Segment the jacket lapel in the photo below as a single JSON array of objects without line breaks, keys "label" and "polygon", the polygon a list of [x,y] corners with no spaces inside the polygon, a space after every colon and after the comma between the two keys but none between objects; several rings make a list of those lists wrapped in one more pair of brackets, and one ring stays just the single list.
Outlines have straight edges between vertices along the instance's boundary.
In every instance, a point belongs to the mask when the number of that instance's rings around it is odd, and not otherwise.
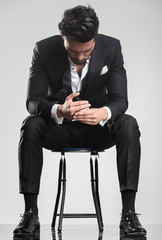
[{"label": "jacket lapel", "polygon": [[57,86],[59,86],[60,90],[58,91],[56,95],[56,99],[59,99],[60,102],[63,103],[68,95],[72,92],[71,87],[71,80],[70,69],[67,52],[64,47],[62,39],[61,38],[62,43],[61,48],[60,46],[58,53],[57,51],[57,56],[55,53],[55,57],[56,61],[53,64],[53,69],[54,67],[57,81]]},{"label": "jacket lapel", "polygon": [[90,94],[93,94],[92,88],[93,90],[95,87],[95,83],[96,85],[99,80],[99,77],[102,69],[104,65],[106,55],[104,50],[101,44],[98,43],[96,39],[96,44],[91,56],[90,64],[89,68],[87,81],[84,81],[82,87],[82,94],[86,97],[90,96]]},{"label": "jacket lapel", "polygon": [[56,75],[60,81],[60,76],[63,75],[66,70],[69,66],[68,56],[66,51],[63,46],[62,51],[59,52],[57,57],[56,58],[56,62],[53,64],[55,64],[54,68],[56,69]]}]

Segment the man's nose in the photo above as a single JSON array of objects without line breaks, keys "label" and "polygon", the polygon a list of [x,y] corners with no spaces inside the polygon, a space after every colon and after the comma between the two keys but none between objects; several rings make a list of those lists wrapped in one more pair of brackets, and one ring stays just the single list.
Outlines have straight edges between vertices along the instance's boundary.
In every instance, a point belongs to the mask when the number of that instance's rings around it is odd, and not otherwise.
[{"label": "man's nose", "polygon": [[84,59],[84,54],[80,53],[81,54],[77,54],[76,57],[79,61]]}]

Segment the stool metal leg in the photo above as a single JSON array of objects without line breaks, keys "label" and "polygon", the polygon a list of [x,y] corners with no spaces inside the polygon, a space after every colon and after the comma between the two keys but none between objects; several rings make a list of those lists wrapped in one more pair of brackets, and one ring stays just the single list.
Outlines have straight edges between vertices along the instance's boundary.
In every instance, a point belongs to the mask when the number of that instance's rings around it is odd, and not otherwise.
[{"label": "stool metal leg", "polygon": [[55,226],[56,220],[58,209],[59,202],[60,198],[61,191],[62,177],[62,168],[63,162],[62,155],[60,161],[59,166],[59,170],[58,185],[57,195],[56,199],[54,211],[53,218],[51,226],[53,229]]},{"label": "stool metal leg", "polygon": [[[64,152],[62,152],[59,166],[59,173],[58,184],[58,188],[56,200],[55,205],[53,218],[51,226],[53,228],[55,227],[56,219],[57,216],[59,216],[59,218],[58,231],[62,231],[62,226],[63,214],[65,198],[66,188],[66,161],[64,156]],[[60,199],[61,191],[62,189],[62,196],[60,210],[60,214],[56,214],[58,213],[58,207]]]},{"label": "stool metal leg", "polygon": [[92,192],[95,208],[98,222],[99,230],[99,231],[103,231],[103,226],[102,215],[101,211],[99,195],[98,186],[98,161],[96,156],[95,161],[95,177],[94,174],[94,169],[92,157],[91,155],[90,162],[91,182]]},{"label": "stool metal leg", "polygon": [[99,185],[98,170],[98,159],[96,156],[95,161],[95,172],[96,186],[96,196],[98,204],[99,212],[100,219],[102,228],[103,228],[103,222],[102,218],[101,207],[99,193]]},{"label": "stool metal leg", "polygon": [[63,173],[62,184],[63,188],[62,193],[62,197],[60,211],[59,219],[58,230],[60,233],[62,230],[62,223],[63,219],[64,205],[65,201],[66,187],[66,160],[64,156],[63,165]]}]

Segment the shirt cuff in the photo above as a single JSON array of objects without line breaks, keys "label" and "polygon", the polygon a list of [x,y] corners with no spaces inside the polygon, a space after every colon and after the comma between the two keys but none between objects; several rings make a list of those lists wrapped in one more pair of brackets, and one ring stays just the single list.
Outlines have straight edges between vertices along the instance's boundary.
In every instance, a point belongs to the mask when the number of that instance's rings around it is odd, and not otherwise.
[{"label": "shirt cuff", "polygon": [[108,116],[109,117],[105,120],[100,121],[99,125],[104,126],[106,122],[110,119],[111,119],[112,114],[110,108],[106,106],[102,107],[105,108],[107,112]]},{"label": "shirt cuff", "polygon": [[59,118],[58,119],[57,112],[57,107],[60,105],[58,104],[54,104],[51,110],[51,116],[55,121],[57,124],[62,124],[62,123],[64,119],[63,117]]}]

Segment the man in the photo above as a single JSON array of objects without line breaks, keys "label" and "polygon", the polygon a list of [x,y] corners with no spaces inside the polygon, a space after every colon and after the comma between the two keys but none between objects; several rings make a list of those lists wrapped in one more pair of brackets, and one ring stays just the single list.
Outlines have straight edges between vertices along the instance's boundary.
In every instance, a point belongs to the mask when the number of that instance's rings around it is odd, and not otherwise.
[{"label": "man", "polygon": [[135,212],[135,198],[138,186],[139,169],[140,159],[140,144],[139,140],[140,134],[136,120],[132,116],[124,114],[127,109],[128,104],[127,97],[127,87],[126,72],[123,66],[123,58],[120,43],[118,40],[98,33],[99,22],[95,12],[91,7],[77,6],[64,12],[64,16],[62,20],[59,24],[59,28],[61,35],[54,36],[43,40],[37,43],[35,47],[29,78],[27,100],[26,104],[30,115],[23,123],[21,130],[21,134],[19,147],[20,193],[24,194],[25,206],[25,212],[20,223],[14,231],[14,236],[23,236],[39,234],[40,225],[38,216],[37,197],[39,193],[39,189],[43,158],[42,153],[42,148],[51,149],[60,149],[64,147],[75,147],[108,148],[116,144],[117,154],[117,163],[122,202],[123,207],[120,228],[121,233],[125,236],[142,236],[146,235],[146,231],[141,225]]}]

